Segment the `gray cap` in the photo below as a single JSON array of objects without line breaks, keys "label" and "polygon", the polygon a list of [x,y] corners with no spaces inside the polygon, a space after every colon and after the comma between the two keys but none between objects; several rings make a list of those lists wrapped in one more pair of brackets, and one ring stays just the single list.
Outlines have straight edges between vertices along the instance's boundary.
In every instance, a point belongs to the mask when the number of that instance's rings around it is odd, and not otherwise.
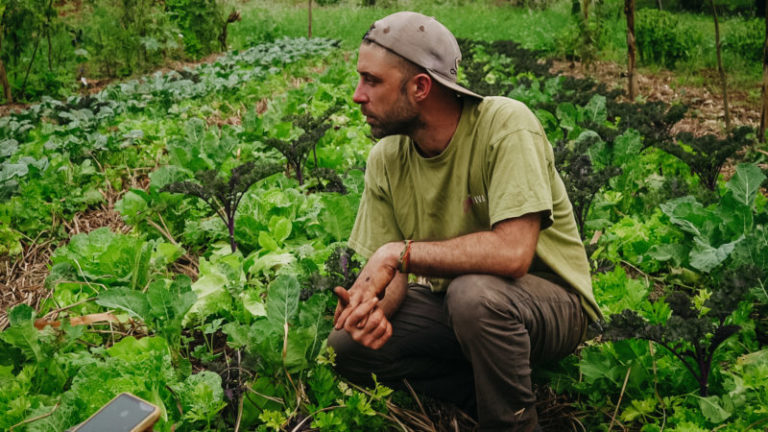
[{"label": "gray cap", "polygon": [[461,52],[455,37],[447,28],[432,17],[413,12],[397,12],[381,19],[374,23],[364,38],[377,44],[424,68],[432,78],[446,87],[466,96],[483,99],[481,96],[457,84],[458,65],[461,58]]}]

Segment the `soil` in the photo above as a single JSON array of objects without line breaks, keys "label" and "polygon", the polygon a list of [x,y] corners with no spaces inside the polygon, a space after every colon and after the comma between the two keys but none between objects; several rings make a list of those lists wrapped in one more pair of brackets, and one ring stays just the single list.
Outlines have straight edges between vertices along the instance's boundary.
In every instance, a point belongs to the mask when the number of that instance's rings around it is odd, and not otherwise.
[{"label": "soil", "polygon": [[[650,72],[636,71],[640,98],[647,101],[662,101],[668,103],[680,102],[688,106],[689,110],[686,117],[673,128],[673,134],[680,132],[690,132],[697,136],[708,134],[724,135],[725,127],[723,101],[718,79],[714,71],[701,71],[707,78],[708,85],[703,87],[679,85],[673,71],[664,70]],[[627,84],[626,66],[610,62],[598,61],[588,66],[576,62],[557,60],[553,62],[552,72],[581,78],[590,77],[602,83],[613,83],[615,87],[625,88]],[[750,100],[749,93],[744,89],[736,89],[728,88],[728,95],[731,121],[732,125],[746,125],[757,127],[760,121],[760,102]],[[621,96],[626,101],[626,96]]]}]

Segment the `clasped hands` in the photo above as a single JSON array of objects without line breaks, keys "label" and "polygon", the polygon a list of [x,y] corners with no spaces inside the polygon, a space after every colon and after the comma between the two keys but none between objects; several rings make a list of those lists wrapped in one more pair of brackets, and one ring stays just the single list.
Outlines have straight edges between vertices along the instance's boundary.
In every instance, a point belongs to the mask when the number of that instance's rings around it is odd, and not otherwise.
[{"label": "clasped hands", "polygon": [[398,258],[402,248],[402,243],[387,243],[381,247],[371,256],[353,285],[349,290],[337,286],[334,291],[339,299],[334,316],[334,327],[338,330],[343,329],[349,333],[353,340],[371,349],[380,349],[392,335],[392,325],[387,317],[395,310],[388,310],[380,300],[384,298],[386,289],[397,273]]}]

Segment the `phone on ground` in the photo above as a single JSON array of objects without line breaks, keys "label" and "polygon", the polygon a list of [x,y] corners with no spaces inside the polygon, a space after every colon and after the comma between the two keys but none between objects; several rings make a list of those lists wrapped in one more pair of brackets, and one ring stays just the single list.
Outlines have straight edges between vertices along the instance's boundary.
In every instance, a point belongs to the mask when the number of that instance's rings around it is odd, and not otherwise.
[{"label": "phone on ground", "polygon": [[143,432],[149,430],[159,418],[160,410],[157,406],[129,393],[121,393],[114,398],[81,424],[70,430],[72,432]]}]

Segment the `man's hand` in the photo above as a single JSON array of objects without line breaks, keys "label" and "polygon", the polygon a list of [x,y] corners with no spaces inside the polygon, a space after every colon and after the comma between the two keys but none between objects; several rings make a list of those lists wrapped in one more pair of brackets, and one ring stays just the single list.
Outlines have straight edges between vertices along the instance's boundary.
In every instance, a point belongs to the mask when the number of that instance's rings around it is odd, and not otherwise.
[{"label": "man's hand", "polygon": [[[349,291],[339,287],[334,290],[339,299],[334,319],[335,328],[339,330],[343,328],[353,328],[362,329],[367,326],[366,320],[371,309],[367,308],[367,303],[376,300],[384,294],[385,289],[397,273],[397,264],[403,245],[399,243],[387,243],[381,247],[372,255]],[[366,313],[360,312],[367,309]]]},{"label": "man's hand", "polygon": [[[359,305],[355,310],[350,313],[343,328],[349,333],[352,339],[364,346],[375,350],[380,348],[388,341],[392,334],[392,326],[382,308],[378,306],[379,302],[377,297],[373,297]],[[349,292],[342,287],[338,287],[333,290],[339,299],[333,323],[338,324],[337,318],[345,303],[349,304]]]}]

